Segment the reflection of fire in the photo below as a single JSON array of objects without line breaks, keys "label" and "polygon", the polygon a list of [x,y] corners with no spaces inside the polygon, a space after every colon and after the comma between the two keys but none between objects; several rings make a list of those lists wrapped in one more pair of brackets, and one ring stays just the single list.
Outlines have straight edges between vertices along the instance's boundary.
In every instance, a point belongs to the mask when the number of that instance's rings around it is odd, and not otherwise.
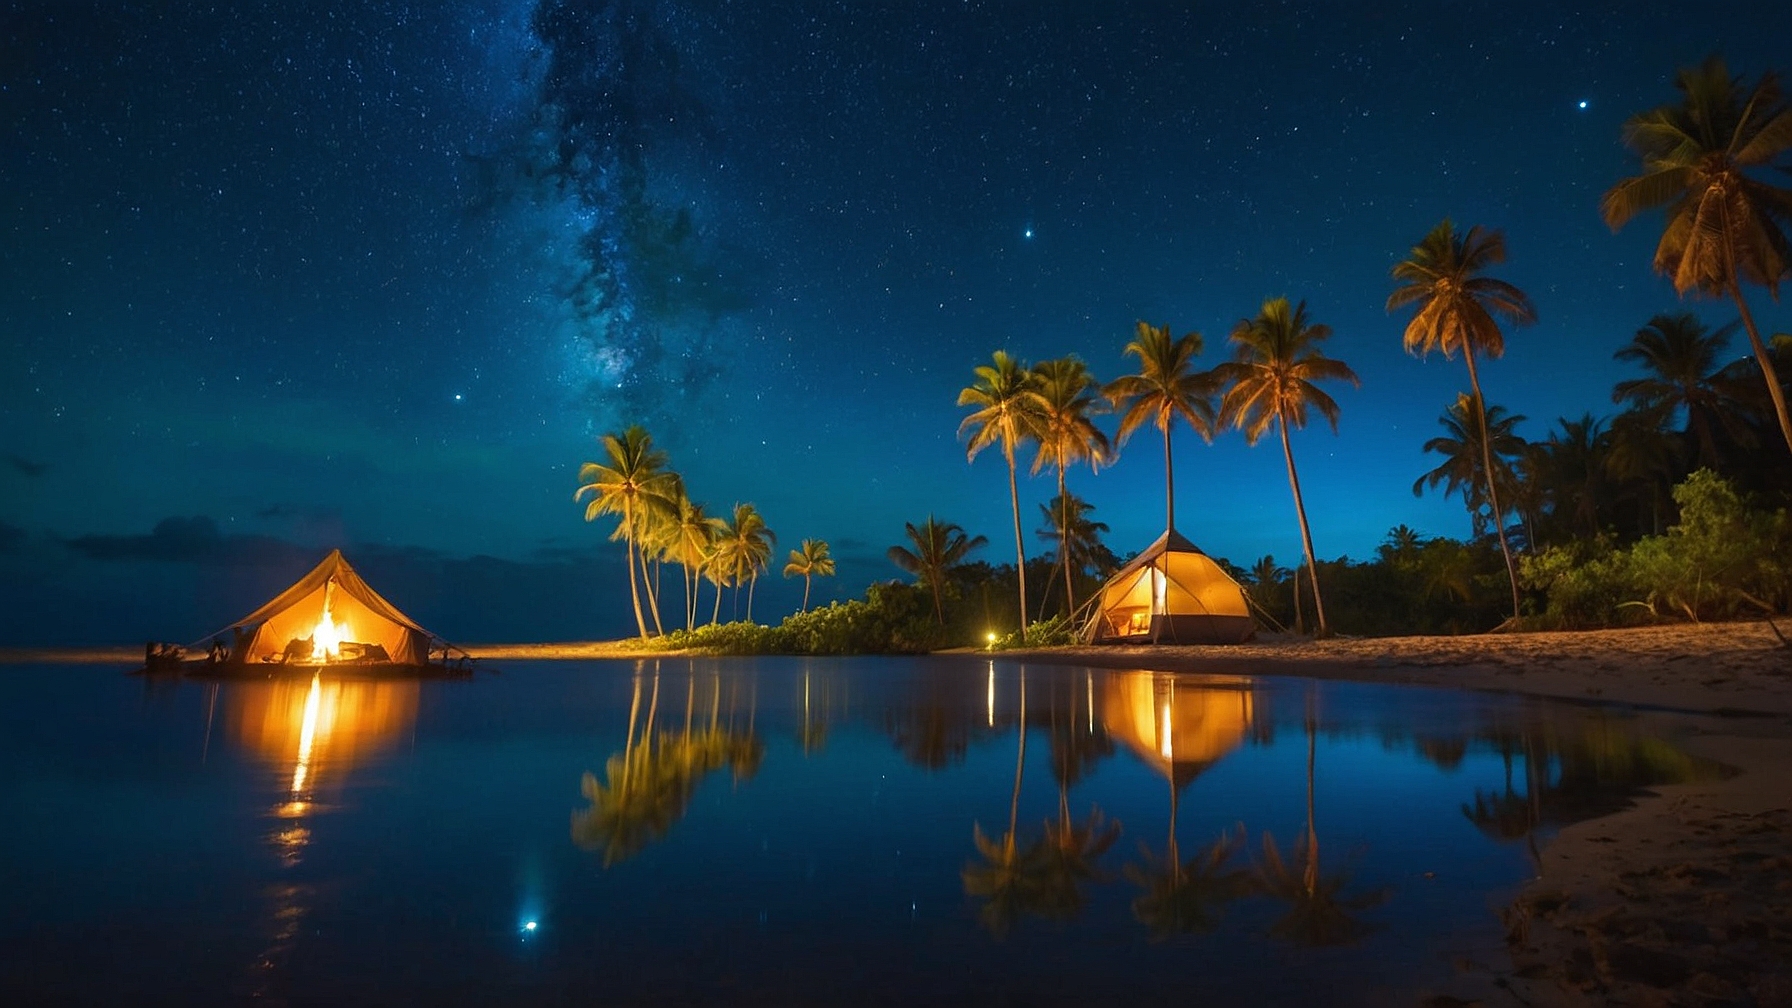
[{"label": "reflection of fire", "polygon": [[[280,766],[290,805],[302,806],[315,790],[321,770],[343,770],[353,762],[396,741],[415,722],[420,688],[417,681],[333,681],[315,673],[311,681],[273,681],[231,685],[228,701],[239,742]],[[287,813],[297,815],[305,809],[288,807]]]},{"label": "reflection of fire", "polygon": [[337,623],[333,622],[327,599],[319,622],[312,632],[313,648],[311,657],[315,661],[331,661],[340,657],[341,643],[349,638],[347,622]]}]

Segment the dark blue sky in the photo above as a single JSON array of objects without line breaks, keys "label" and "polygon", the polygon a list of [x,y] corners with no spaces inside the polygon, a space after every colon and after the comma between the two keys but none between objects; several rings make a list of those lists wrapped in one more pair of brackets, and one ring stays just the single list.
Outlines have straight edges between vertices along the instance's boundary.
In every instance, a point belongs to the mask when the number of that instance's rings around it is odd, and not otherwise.
[{"label": "dark blue sky", "polygon": [[[1304,297],[1364,386],[1338,390],[1343,429],[1294,436],[1320,554],[1366,556],[1394,523],[1460,536],[1469,524],[1458,502],[1410,496],[1439,413],[1465,381],[1461,363],[1406,358],[1384,303],[1389,265],[1442,216],[1505,229],[1513,259],[1502,274],[1531,293],[1542,319],[1483,372],[1490,399],[1527,416],[1534,439],[1558,416],[1611,412],[1612,352],[1649,316],[1679,304],[1648,266],[1656,220],[1611,235],[1595,213],[1599,193],[1634,167],[1617,134],[1628,113],[1671,100],[1672,71],[1720,49],[1739,73],[1783,69],[1792,10],[1779,3],[1684,5],[1410,4],[1363,15],[1353,5],[649,3],[537,5],[494,1],[457,5],[325,2],[221,5],[7,3],[0,24],[0,334],[7,352],[0,378],[0,563],[33,601],[5,640],[196,635],[248,608],[274,576],[216,574],[276,554],[279,576],[321,546],[361,547],[452,637],[585,636],[624,630],[620,575],[570,497],[597,430],[644,421],[713,508],[754,500],[786,546],[827,537],[845,562],[823,598],[893,574],[881,552],[930,510],[1002,542],[1008,504],[1000,461],[964,462],[953,397],[998,346],[1030,359],[1075,352],[1111,378],[1135,318],[1203,332],[1216,362],[1231,324],[1268,296]],[[1179,526],[1210,551],[1240,562],[1299,551],[1280,455],[1232,437],[1178,444]],[[1123,554],[1148,542],[1161,519],[1161,463],[1146,439],[1100,475],[1072,474]],[[504,572],[467,588],[505,596],[503,606],[461,597],[453,582],[477,554]],[[584,102],[571,133],[544,103],[559,94]],[[1764,327],[1792,329],[1792,312],[1756,297]],[[1043,478],[1024,486],[1029,529],[1052,486]],[[557,176],[549,153],[571,134],[586,143]],[[774,587],[766,614],[795,599]]]}]

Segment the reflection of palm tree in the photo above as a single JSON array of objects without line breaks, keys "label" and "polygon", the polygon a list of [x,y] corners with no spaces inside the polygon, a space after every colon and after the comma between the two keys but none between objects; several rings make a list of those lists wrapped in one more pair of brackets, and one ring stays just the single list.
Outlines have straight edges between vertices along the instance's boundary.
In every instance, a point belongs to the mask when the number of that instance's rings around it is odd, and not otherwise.
[{"label": "reflection of palm tree", "polygon": [[[1120,823],[1108,821],[1099,808],[1092,805],[1088,817],[1079,825],[1070,815],[1069,790],[1089,768],[1113,752],[1112,741],[1104,734],[1095,734],[1093,711],[1078,726],[1078,691],[1073,687],[1066,691],[1069,709],[1060,717],[1059,695],[1055,685],[1050,694],[1050,760],[1059,795],[1057,820],[1044,823],[1043,884],[1038,907],[1040,914],[1061,918],[1072,917],[1083,905],[1082,884],[1102,880],[1097,861],[1120,836]],[[1090,682],[1087,696],[1092,705],[1094,688]]]},{"label": "reflection of palm tree", "polygon": [[1142,864],[1126,866],[1126,876],[1143,890],[1131,905],[1135,918],[1150,928],[1154,941],[1183,933],[1207,933],[1214,929],[1226,904],[1248,893],[1248,878],[1244,872],[1226,867],[1243,834],[1225,833],[1184,863],[1175,840],[1175,820],[1173,811],[1169,838],[1163,858],[1155,857],[1147,846],[1141,842]]},{"label": "reflection of palm tree", "polygon": [[1288,904],[1288,912],[1271,927],[1270,936],[1309,946],[1348,945],[1374,929],[1351,914],[1377,906],[1388,898],[1388,890],[1380,889],[1346,898],[1343,893],[1351,878],[1346,868],[1322,878],[1315,815],[1316,721],[1313,696],[1308,692],[1305,725],[1308,746],[1306,769],[1306,831],[1294,844],[1288,857],[1283,858],[1271,834],[1264,833],[1264,862],[1255,869],[1255,883],[1264,894]]},{"label": "reflection of palm tree", "polygon": [[1041,844],[1037,842],[1022,848],[1017,840],[1018,808],[1023,777],[1027,737],[1025,668],[1020,674],[1017,759],[1007,830],[999,842],[992,841],[982,832],[980,824],[974,824],[973,840],[983,862],[968,864],[961,874],[966,894],[986,899],[979,918],[998,938],[1004,936],[1020,914],[1037,903],[1042,886],[1045,863]]},{"label": "reflection of palm tree", "polygon": [[687,686],[687,708],[683,733],[656,732],[660,676],[656,667],[647,720],[636,738],[642,687],[641,675],[637,673],[630,713],[629,734],[623,751],[607,759],[604,782],[587,772],[581,779],[581,792],[591,805],[572,814],[571,833],[574,843],[586,849],[603,848],[606,867],[633,856],[649,844],[665,836],[686,811],[700,781],[712,771],[729,766],[738,780],[753,775],[763,755],[763,746],[749,731],[740,735],[719,725],[719,682],[708,728],[692,729],[695,688],[694,674]]}]

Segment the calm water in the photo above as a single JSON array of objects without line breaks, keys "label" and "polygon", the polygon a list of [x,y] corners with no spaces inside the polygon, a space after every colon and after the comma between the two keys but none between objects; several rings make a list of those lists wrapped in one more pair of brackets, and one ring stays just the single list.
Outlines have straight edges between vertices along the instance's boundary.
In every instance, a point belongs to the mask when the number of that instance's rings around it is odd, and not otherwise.
[{"label": "calm water", "polygon": [[533,1004],[1134,1004],[1178,993],[1219,1004],[1410,1004],[1413,990],[1450,977],[1454,958],[1500,963],[1498,908],[1531,873],[1534,847],[1562,824],[1619,807],[1640,786],[1719,772],[1675,747],[1692,724],[1664,717],[1441,690],[1076,669],[939,659],[516,663],[466,682],[149,683],[106,668],[0,668],[0,894],[0,998],[8,1003]]}]

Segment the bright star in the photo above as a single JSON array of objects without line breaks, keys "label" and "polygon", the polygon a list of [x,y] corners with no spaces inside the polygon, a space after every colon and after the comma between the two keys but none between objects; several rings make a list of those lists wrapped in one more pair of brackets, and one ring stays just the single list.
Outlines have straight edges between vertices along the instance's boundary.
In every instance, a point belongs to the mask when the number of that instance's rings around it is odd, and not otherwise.
[{"label": "bright star", "polygon": [[462,401],[462,394],[455,394],[453,398],[456,401]]},{"label": "bright star", "polygon": [[1578,101],[1578,108],[1585,111],[1589,106],[1589,102],[1585,100]]},{"label": "bright star", "polygon": [[1034,235],[1034,230],[1030,227],[1024,229],[1023,233],[1023,237],[1027,239],[1032,239]]},{"label": "bright star", "polygon": [[534,932],[538,927],[538,922],[534,920],[529,920],[522,925],[522,929],[527,932]]}]

